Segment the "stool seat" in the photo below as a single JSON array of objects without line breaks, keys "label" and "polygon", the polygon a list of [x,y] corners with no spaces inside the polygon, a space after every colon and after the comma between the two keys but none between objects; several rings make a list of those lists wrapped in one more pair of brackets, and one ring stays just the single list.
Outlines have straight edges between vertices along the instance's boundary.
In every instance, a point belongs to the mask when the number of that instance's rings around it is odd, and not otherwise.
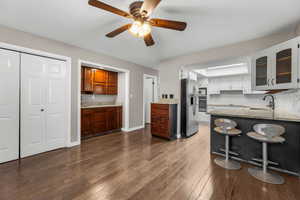
[{"label": "stool seat", "polygon": [[285,128],[283,126],[275,124],[257,124],[253,126],[254,131],[259,134],[263,135],[267,137],[272,137],[279,136],[285,133]]},{"label": "stool seat", "polygon": [[279,136],[271,137],[267,137],[256,132],[251,132],[247,133],[247,135],[248,136],[253,139],[256,140],[261,141],[259,142],[274,143],[282,143],[286,140],[283,137]]},{"label": "stool seat", "polygon": [[229,137],[231,136],[235,136],[241,134],[241,131],[235,128],[237,125],[238,124],[234,121],[230,119],[218,118],[220,119],[216,119],[214,122],[216,126],[214,129],[214,131],[225,136],[225,158],[217,158],[213,161],[218,165],[226,169],[233,170],[237,170],[241,168],[241,166],[238,162],[228,159],[230,158],[229,154],[230,150]]},{"label": "stool seat", "polygon": [[216,119],[215,121],[215,125],[218,127],[222,127],[224,129],[232,129],[236,127],[237,125],[238,124],[234,121],[229,119],[221,118],[220,119]]},{"label": "stool seat", "polygon": [[262,169],[258,168],[249,168],[248,171],[250,175],[261,181],[272,184],[283,184],[284,182],[284,178],[279,175],[273,173],[268,171],[268,157],[267,148],[268,144],[273,143],[282,143],[286,140],[280,136],[285,133],[285,128],[279,125],[275,124],[256,124],[253,128],[255,132],[251,132],[247,133],[247,136],[258,141],[262,143],[262,152],[263,162]]},{"label": "stool seat", "polygon": [[236,136],[242,133],[242,131],[238,129],[234,128],[230,129],[224,129],[221,127],[215,127],[214,130],[215,131],[218,133],[231,136]]}]

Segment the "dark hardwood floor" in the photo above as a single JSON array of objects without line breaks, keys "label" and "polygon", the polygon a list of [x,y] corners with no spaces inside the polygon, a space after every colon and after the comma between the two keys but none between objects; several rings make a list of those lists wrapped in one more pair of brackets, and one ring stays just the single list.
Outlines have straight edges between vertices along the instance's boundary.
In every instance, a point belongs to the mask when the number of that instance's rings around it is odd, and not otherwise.
[{"label": "dark hardwood floor", "polygon": [[198,134],[188,139],[169,142],[158,138],[151,137],[149,128],[128,133],[118,133],[90,139],[83,141],[82,146],[69,149],[63,149],[42,154],[24,159],[20,162],[15,161],[0,165],[0,200],[21,200],[30,199],[37,200],[86,199],[100,200],[104,199],[113,200],[123,199],[150,200],[168,199],[173,200],[197,199],[202,200],[221,200],[225,199],[246,200],[300,200],[300,179],[294,176],[283,175],[286,180],[285,185],[275,185],[265,184],[252,178],[247,171],[249,165],[243,164],[243,168],[238,171],[227,171],[215,165],[212,161],[214,157],[209,154],[209,126],[202,126]]}]

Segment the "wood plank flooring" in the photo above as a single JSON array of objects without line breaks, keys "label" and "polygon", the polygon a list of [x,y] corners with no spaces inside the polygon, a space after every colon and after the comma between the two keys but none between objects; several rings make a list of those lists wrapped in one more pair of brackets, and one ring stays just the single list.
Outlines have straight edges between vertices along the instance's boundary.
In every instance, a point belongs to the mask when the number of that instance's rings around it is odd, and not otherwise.
[{"label": "wood plank flooring", "polygon": [[238,171],[227,171],[215,165],[212,160],[216,157],[209,154],[209,126],[201,126],[199,133],[193,137],[170,142],[157,138],[151,137],[149,128],[127,133],[118,133],[90,139],[83,141],[82,146],[69,149],[63,149],[42,154],[24,159],[20,162],[16,161],[0,165],[0,200],[67,200],[71,199],[78,200],[117,200],[121,199],[144,200],[197,200],[230,200],[300,200],[300,179],[294,176],[283,175],[286,180],[285,185],[275,185],[265,184],[252,178],[247,171],[249,165],[243,164],[243,168]]}]

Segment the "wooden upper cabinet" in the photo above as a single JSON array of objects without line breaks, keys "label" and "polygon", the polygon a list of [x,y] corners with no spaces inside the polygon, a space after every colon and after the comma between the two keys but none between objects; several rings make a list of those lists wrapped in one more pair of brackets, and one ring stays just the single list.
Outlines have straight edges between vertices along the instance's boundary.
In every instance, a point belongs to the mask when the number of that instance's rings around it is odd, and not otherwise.
[{"label": "wooden upper cabinet", "polygon": [[108,72],[108,85],[117,85],[118,81],[118,73],[116,72]]},{"label": "wooden upper cabinet", "polygon": [[96,69],[94,72],[94,82],[97,83],[106,83],[108,79],[107,80],[108,74],[108,72],[104,70]]},{"label": "wooden upper cabinet", "polygon": [[94,94],[106,95],[108,93],[107,91],[107,87],[105,83],[94,83]]},{"label": "wooden upper cabinet", "polygon": [[112,95],[117,95],[118,93],[118,73],[116,72],[108,72],[108,76],[107,89],[107,94]]},{"label": "wooden upper cabinet", "polygon": [[82,84],[81,86],[82,92],[92,92],[94,91],[93,86],[93,79],[94,75],[93,70],[92,68],[84,67],[83,66],[81,73],[82,77],[81,82],[82,80]]},{"label": "wooden upper cabinet", "polygon": [[117,95],[118,93],[118,73],[99,69],[95,69],[87,67],[82,67],[81,72],[81,83],[82,81],[81,87],[81,91],[84,93],[91,93],[103,95]]}]

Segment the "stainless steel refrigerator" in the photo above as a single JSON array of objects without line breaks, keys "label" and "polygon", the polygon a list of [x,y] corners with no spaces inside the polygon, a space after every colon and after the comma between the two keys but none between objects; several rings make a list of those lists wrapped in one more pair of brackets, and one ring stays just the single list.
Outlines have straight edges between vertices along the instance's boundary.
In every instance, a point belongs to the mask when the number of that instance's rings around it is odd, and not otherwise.
[{"label": "stainless steel refrigerator", "polygon": [[198,92],[198,88],[197,81],[188,78],[186,79],[182,79],[181,82],[181,136],[184,137],[189,137],[197,133],[199,129],[199,122],[197,121],[198,107],[198,96],[199,98]]}]

